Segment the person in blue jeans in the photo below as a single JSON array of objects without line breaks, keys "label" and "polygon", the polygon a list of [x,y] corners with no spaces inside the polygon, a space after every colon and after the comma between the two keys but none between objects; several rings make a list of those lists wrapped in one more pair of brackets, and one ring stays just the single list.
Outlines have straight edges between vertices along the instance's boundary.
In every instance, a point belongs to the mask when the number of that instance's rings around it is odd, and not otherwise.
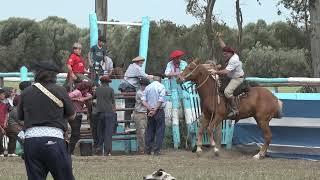
[{"label": "person in blue jeans", "polygon": [[153,149],[154,155],[160,155],[160,151],[164,137],[165,131],[165,115],[164,111],[165,105],[165,98],[166,92],[165,88],[163,84],[161,84],[162,75],[157,75],[159,76],[154,76],[154,81],[145,88],[142,98],[143,105],[147,108],[147,113],[148,118],[146,131],[145,138],[145,154],[151,154]]},{"label": "person in blue jeans", "polygon": [[110,77],[106,75],[100,78],[101,85],[96,89],[95,96],[97,101],[96,108],[96,113],[95,120],[97,124],[97,134],[98,136],[97,141],[97,145],[96,154],[101,155],[111,155],[112,147],[112,137],[115,121],[116,116],[115,111],[115,100],[114,91],[110,86],[109,88],[109,84],[111,81]]}]

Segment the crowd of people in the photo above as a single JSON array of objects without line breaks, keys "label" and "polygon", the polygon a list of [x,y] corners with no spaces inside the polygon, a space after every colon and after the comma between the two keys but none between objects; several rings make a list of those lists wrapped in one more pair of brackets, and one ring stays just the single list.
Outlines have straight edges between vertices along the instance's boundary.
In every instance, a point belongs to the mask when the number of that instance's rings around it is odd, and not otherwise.
[{"label": "crowd of people", "polygon": [[[88,112],[94,145],[95,154],[109,156],[112,152],[112,136],[115,132],[117,119],[114,90],[109,85],[112,81],[110,77],[113,71],[113,62],[107,55],[103,37],[99,37],[97,45],[91,48],[87,62],[81,55],[82,45],[74,42],[73,51],[66,62],[68,74],[64,87],[57,85],[57,75],[61,70],[51,61],[40,61],[32,68],[35,76],[33,85],[29,80],[19,83],[19,94],[14,88],[0,89],[0,157],[4,157],[3,136],[6,135],[9,139],[7,157],[16,157],[15,151],[17,138],[23,145],[25,163],[29,179],[45,179],[49,171],[55,179],[73,179],[71,157],[80,138],[81,126],[84,112]],[[142,67],[145,61],[144,57],[138,56],[132,59],[119,86],[119,91],[124,95],[135,93],[135,99],[125,98],[125,107],[135,109],[131,111],[125,111],[125,120],[129,120],[125,125],[125,133],[136,131],[138,150],[140,154],[155,155],[160,155],[165,132],[165,122],[166,90],[161,81],[165,77],[176,79],[186,67],[188,62],[182,60],[185,52],[177,50],[170,53],[170,60],[163,74],[146,74]],[[234,104],[233,90],[243,81],[243,74],[241,62],[233,49],[226,46],[219,35],[220,43],[226,58],[226,68],[215,72],[220,75],[230,75],[232,79],[225,93],[231,104],[232,109],[231,116],[237,115],[237,110]],[[135,121],[135,129],[130,128],[130,120]],[[71,135],[68,139],[68,123],[71,129]],[[91,76],[85,76],[88,72]]]}]

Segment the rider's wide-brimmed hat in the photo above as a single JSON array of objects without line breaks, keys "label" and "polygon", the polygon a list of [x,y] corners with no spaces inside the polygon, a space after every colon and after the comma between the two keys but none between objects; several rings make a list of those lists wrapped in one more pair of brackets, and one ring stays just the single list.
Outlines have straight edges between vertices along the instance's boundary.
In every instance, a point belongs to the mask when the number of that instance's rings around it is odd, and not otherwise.
[{"label": "rider's wide-brimmed hat", "polygon": [[235,53],[235,50],[232,48],[227,46],[222,49],[224,53],[225,52]]},{"label": "rider's wide-brimmed hat", "polygon": [[145,61],[145,58],[141,56],[139,56],[135,57],[133,60],[132,58],[132,62],[134,62]]},{"label": "rider's wide-brimmed hat", "polygon": [[171,52],[170,55],[170,59],[173,59],[178,58],[186,54],[184,53],[186,52],[179,50],[175,50]]}]

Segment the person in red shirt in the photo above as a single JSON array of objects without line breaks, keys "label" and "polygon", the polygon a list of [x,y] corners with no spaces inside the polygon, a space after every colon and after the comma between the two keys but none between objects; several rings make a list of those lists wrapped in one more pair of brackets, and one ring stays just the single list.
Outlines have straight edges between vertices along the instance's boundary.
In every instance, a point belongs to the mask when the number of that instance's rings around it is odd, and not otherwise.
[{"label": "person in red shirt", "polygon": [[81,56],[82,45],[79,43],[74,43],[73,48],[73,52],[69,57],[68,62],[67,60],[68,76],[67,78],[69,82],[68,83],[69,85],[73,83],[74,81],[78,82],[85,81],[92,82],[91,79],[84,75],[84,74],[86,71],[85,66],[85,62]]},{"label": "person in red shirt", "polygon": [[3,141],[3,137],[6,133],[5,130],[7,126],[8,114],[8,108],[9,110],[8,104],[4,103],[5,97],[5,90],[4,90],[0,88],[0,157],[4,157],[4,151],[3,144],[2,139]]}]

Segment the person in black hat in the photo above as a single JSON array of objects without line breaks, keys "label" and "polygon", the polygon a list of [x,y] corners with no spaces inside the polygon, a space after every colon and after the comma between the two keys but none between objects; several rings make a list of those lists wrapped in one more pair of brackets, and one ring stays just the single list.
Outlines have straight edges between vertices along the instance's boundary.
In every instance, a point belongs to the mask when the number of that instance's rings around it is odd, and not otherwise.
[{"label": "person in black hat", "polygon": [[109,86],[109,82],[110,84],[111,80],[109,76],[105,75],[100,78],[101,84],[96,90],[95,95],[97,101],[95,117],[94,121],[96,121],[97,127],[98,140],[97,141],[97,147],[96,151],[97,155],[101,155],[102,153],[103,145],[104,143],[104,154],[102,155],[111,155],[112,147],[112,137],[115,121],[116,116],[115,115],[115,101],[114,90],[110,87]]},{"label": "person in black hat", "polygon": [[47,176],[48,172],[50,172],[54,179],[73,180],[71,157],[67,150],[67,146],[64,137],[64,133],[68,128],[66,119],[73,119],[75,115],[73,105],[66,91],[63,87],[56,85],[56,76],[60,69],[51,61],[40,61],[34,65],[35,79],[35,84],[25,89],[20,96],[20,103],[17,110],[18,112],[18,119],[24,121],[25,136],[24,145],[24,155],[27,174],[29,180],[45,180]]},{"label": "person in black hat", "polygon": [[147,126],[147,108],[143,105],[142,100],[143,93],[146,87],[147,86],[151,83],[150,82],[147,78],[140,78],[139,82],[140,86],[140,87],[137,92],[136,95],[135,99],[136,101],[133,114],[133,119],[135,122],[136,133],[138,146],[139,153],[142,154],[144,153],[145,145],[145,130]]}]

